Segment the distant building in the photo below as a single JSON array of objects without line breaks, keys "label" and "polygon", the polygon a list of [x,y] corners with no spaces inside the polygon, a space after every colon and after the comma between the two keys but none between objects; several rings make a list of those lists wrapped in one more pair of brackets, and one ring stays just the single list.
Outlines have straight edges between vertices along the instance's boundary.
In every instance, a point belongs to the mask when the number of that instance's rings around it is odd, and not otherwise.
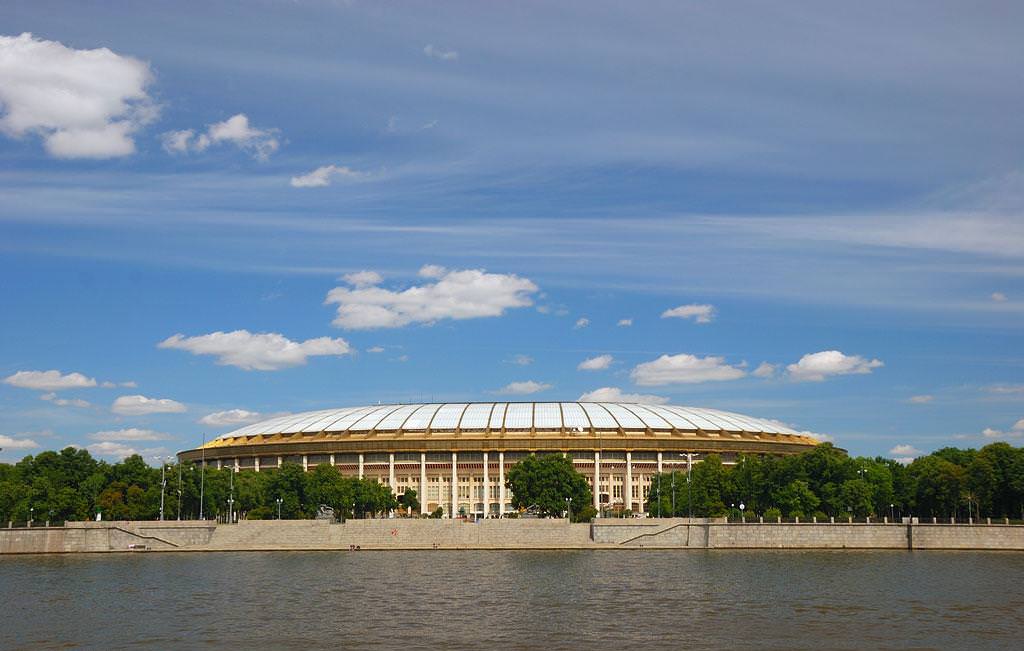
[{"label": "distant building", "polygon": [[594,493],[594,508],[641,512],[655,472],[683,470],[712,452],[721,455],[725,464],[734,463],[739,453],[784,455],[805,452],[819,443],[813,436],[793,430],[778,422],[710,409],[606,402],[492,402],[382,405],[327,410],[288,415],[247,426],[218,437],[201,448],[179,453],[180,460],[263,472],[289,462],[300,464],[307,470],[321,464],[332,464],[345,474],[372,478],[389,485],[400,496],[408,487],[417,490],[423,514],[442,508],[447,516],[463,514],[498,518],[513,508],[504,480],[509,467],[530,454],[559,453],[570,455],[577,470],[588,478]]}]

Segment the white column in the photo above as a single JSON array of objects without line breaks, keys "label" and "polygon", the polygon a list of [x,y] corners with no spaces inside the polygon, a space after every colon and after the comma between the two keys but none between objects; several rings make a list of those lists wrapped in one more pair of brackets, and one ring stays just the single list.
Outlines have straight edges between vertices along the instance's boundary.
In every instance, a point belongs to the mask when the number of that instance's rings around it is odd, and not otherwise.
[{"label": "white column", "polygon": [[505,512],[506,495],[505,478],[504,453],[499,451],[499,517],[503,516]]},{"label": "white column", "polygon": [[259,456],[254,456],[254,468],[256,472],[260,472],[260,460]]},{"label": "white column", "polygon": [[334,454],[329,455],[329,462],[331,466],[335,466],[336,459]]},{"label": "white column", "polygon": [[595,509],[598,513],[598,518],[600,515],[600,452],[595,450],[594,457],[593,496]]},{"label": "white column", "polygon": [[426,465],[426,453],[421,453],[420,458],[420,493],[419,497],[420,501],[421,514],[427,514],[427,501],[426,490],[427,486]]},{"label": "white column", "polygon": [[489,518],[489,479],[488,452],[483,452],[483,494],[482,498],[483,508],[483,518]]},{"label": "white column", "polygon": [[240,471],[240,462],[238,457],[234,458],[233,468],[236,473]]},{"label": "white column", "polygon": [[457,462],[457,453],[452,452],[451,461],[451,502],[450,517],[455,518],[458,511],[458,485]]},{"label": "white column", "polygon": [[302,455],[302,461],[303,469],[304,471],[308,471],[308,455],[303,454],[305,455]]},{"label": "white column", "polygon": [[217,459],[216,462],[216,467],[218,470],[222,469],[223,465],[223,461],[221,459]]},{"label": "white column", "polygon": [[280,468],[283,464],[283,458],[282,456],[278,456],[277,459],[277,467]]},{"label": "white column", "polygon": [[397,491],[397,484],[395,470],[395,457],[394,453],[389,453],[389,485],[393,493]]},{"label": "white column", "polygon": [[658,474],[662,473],[663,469],[663,453],[659,451],[657,454],[657,472]]},{"label": "white column", "polygon": [[630,510],[632,509],[632,477],[631,452],[626,452],[626,467],[623,491],[624,508]]},{"label": "white column", "polygon": [[358,479],[362,479],[364,475],[364,457],[363,453],[359,453],[358,458]]}]

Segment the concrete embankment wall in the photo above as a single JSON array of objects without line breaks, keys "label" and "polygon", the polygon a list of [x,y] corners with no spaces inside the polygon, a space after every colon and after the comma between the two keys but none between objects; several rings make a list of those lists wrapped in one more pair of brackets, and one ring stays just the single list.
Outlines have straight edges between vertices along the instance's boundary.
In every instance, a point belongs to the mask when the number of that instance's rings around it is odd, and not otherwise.
[{"label": "concrete embankment wall", "polygon": [[209,522],[106,522],[69,523],[66,527],[0,529],[0,554],[125,551],[134,546],[163,551],[223,551],[348,549],[353,546],[368,549],[631,549],[648,548],[677,549],[867,549],[1024,550],[1024,526],[1012,525],[813,523],[786,523],[742,524],[711,520],[661,519],[599,520],[591,524],[571,524],[564,520],[508,519],[477,522],[418,519],[379,519],[330,523],[326,521],[254,521],[222,526]]},{"label": "concrete embankment wall", "polygon": [[214,522],[168,521],[163,522],[139,521],[110,521],[106,522],[69,522],[63,527],[42,527],[7,529],[0,529],[0,554],[30,553],[91,552],[121,551],[129,549],[131,545],[164,550],[194,548],[208,544],[216,527]]}]

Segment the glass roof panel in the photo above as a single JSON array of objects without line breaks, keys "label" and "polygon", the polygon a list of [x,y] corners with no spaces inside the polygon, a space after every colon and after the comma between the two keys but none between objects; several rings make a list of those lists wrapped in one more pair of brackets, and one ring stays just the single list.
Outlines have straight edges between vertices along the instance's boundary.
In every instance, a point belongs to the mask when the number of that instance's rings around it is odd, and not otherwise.
[{"label": "glass roof panel", "polygon": [[559,403],[535,403],[534,412],[534,428],[540,430],[562,430],[562,418]]},{"label": "glass roof panel", "polygon": [[608,411],[603,408],[600,403],[594,403],[582,402],[581,405],[589,417],[592,424],[595,429],[618,429],[618,424]]},{"label": "glass roof panel", "polygon": [[488,428],[491,413],[494,403],[475,403],[470,405],[463,414],[459,427],[464,430],[482,430]]},{"label": "glass roof panel", "polygon": [[504,425],[505,429],[530,429],[533,421],[533,403],[510,403],[506,413]]},{"label": "glass roof panel", "polygon": [[441,431],[453,431],[457,426],[464,410],[466,409],[468,403],[449,403],[442,406],[435,414],[430,426],[430,430]]},{"label": "glass roof panel", "polygon": [[441,405],[433,403],[420,406],[408,419],[405,424],[403,429],[407,431],[425,431],[428,427],[434,415]]},{"label": "glass roof panel", "polygon": [[564,426],[567,430],[573,431],[579,433],[590,431],[590,423],[583,409],[578,403],[572,402],[561,403]]}]

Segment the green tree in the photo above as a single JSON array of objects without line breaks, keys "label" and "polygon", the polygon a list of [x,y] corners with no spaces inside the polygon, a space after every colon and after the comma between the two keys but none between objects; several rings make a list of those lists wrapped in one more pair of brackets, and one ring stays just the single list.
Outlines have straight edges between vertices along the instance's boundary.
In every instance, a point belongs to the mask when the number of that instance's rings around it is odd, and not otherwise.
[{"label": "green tree", "polygon": [[400,503],[406,510],[407,514],[411,515],[420,508],[420,503],[418,497],[417,490],[407,487],[400,499]]},{"label": "green tree", "polygon": [[535,508],[541,517],[560,517],[566,512],[571,499],[575,516],[581,513],[583,507],[592,503],[592,493],[586,479],[576,471],[570,459],[560,454],[551,454],[542,456],[529,456],[513,466],[507,473],[506,486],[513,492],[512,505],[518,509]]},{"label": "green tree", "polygon": [[811,491],[807,482],[803,480],[794,480],[776,493],[775,500],[778,507],[789,517],[806,517],[817,509],[820,502],[819,498]]}]

